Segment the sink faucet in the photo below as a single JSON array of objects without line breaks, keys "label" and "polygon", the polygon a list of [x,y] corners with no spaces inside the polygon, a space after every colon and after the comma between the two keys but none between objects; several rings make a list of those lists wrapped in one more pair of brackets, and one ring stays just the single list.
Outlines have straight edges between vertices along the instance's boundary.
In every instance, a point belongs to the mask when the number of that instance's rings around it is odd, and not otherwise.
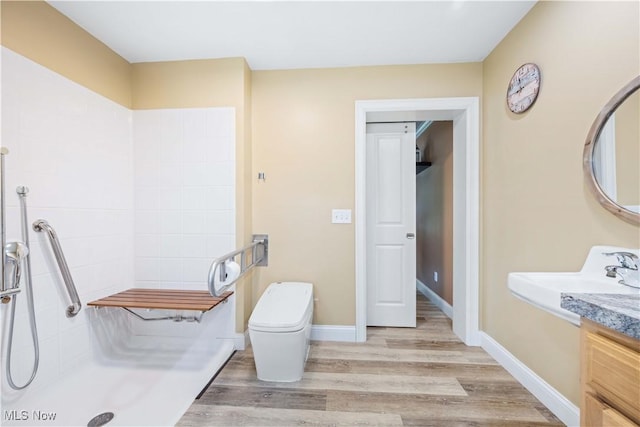
[{"label": "sink faucet", "polygon": [[638,268],[638,256],[629,252],[612,252],[603,254],[607,256],[616,256],[620,265],[610,265],[605,267],[607,277],[616,277],[618,274],[622,279],[618,283],[635,288],[640,288],[640,274]]}]

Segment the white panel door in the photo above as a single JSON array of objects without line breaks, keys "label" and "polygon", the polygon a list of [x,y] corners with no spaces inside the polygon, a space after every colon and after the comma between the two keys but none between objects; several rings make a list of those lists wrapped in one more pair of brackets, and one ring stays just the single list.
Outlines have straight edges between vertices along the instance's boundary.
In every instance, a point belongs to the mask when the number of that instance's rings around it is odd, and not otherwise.
[{"label": "white panel door", "polygon": [[366,201],[366,224],[367,325],[372,326],[416,327],[416,245],[415,234],[416,226],[415,147],[415,123],[367,124]]}]

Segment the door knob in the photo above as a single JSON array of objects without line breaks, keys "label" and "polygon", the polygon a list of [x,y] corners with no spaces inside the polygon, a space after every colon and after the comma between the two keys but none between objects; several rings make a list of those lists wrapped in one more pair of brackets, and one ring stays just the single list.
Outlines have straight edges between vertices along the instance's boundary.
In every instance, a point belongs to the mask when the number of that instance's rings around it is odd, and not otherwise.
[{"label": "door knob", "polygon": [[407,233],[406,236],[407,239],[413,239],[415,238],[415,234],[413,233]]}]

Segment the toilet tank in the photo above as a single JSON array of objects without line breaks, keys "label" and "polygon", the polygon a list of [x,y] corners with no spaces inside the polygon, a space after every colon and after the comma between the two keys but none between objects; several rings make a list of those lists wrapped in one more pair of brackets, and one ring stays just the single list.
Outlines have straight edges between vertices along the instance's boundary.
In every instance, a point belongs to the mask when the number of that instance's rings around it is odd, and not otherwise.
[{"label": "toilet tank", "polygon": [[302,330],[311,319],[313,312],[313,287],[311,283],[301,282],[279,282],[270,284],[258,301],[249,320],[249,328],[256,331],[273,332],[292,332]]}]

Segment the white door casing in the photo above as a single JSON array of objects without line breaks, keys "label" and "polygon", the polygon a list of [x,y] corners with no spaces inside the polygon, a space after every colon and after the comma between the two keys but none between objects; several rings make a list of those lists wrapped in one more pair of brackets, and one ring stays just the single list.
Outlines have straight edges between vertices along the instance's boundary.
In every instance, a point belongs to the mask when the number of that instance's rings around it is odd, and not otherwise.
[{"label": "white door casing", "polygon": [[366,191],[367,221],[367,326],[416,327],[416,292],[415,288],[416,268],[416,192],[415,169],[415,122],[411,123],[387,123],[367,124],[366,154],[367,158],[367,186]]},{"label": "white door casing", "polygon": [[467,345],[480,345],[479,320],[479,226],[480,152],[479,97],[455,97],[451,98],[439,98],[355,101],[355,230],[356,332],[355,341],[366,342],[367,313],[366,308],[367,295],[366,248],[367,237],[366,226],[366,124],[368,116],[384,114],[414,116],[416,121],[429,120],[453,120],[453,155],[454,159],[453,184],[453,316],[453,332]]}]

